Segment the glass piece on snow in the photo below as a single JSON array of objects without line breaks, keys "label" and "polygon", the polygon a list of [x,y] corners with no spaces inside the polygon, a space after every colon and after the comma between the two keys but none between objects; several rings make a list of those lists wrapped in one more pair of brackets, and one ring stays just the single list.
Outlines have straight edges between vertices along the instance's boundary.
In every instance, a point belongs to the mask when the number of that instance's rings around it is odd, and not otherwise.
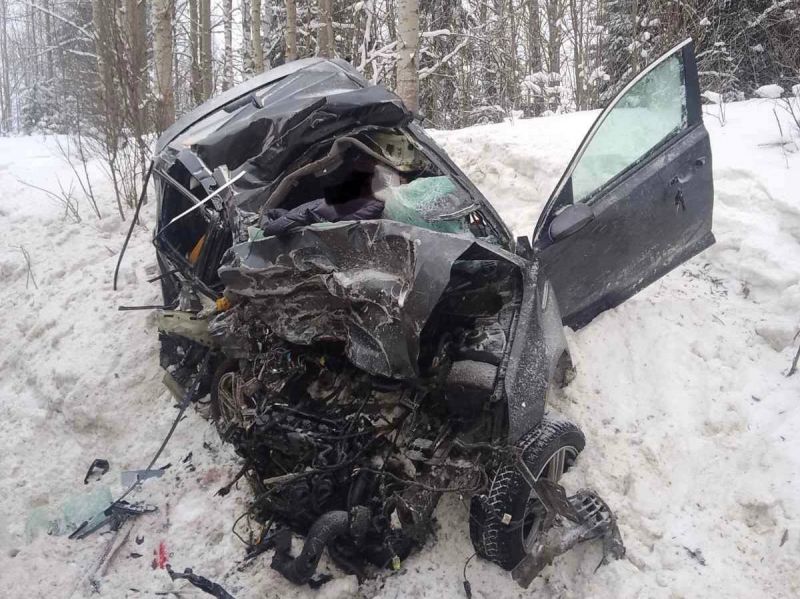
[{"label": "glass piece on snow", "polygon": [[682,60],[677,55],[671,57],[646,75],[629,90],[609,113],[599,128],[573,172],[572,179],[574,203],[587,200],[612,179],[640,160],[653,149],[687,126],[686,101]]},{"label": "glass piece on snow", "polygon": [[385,202],[383,217],[387,219],[440,232],[453,233],[464,233],[467,229],[464,217],[477,209],[477,205],[463,198],[455,184],[448,176],[418,178],[407,184],[387,188],[377,193],[377,197]]},{"label": "glass piece on snow", "polygon": [[110,489],[106,486],[99,486],[89,492],[70,496],[56,509],[46,506],[40,506],[31,511],[25,525],[25,535],[28,543],[41,534],[45,534],[59,536],[72,533],[76,529],[84,522],[89,520],[89,527],[106,517],[103,512],[113,501]]}]

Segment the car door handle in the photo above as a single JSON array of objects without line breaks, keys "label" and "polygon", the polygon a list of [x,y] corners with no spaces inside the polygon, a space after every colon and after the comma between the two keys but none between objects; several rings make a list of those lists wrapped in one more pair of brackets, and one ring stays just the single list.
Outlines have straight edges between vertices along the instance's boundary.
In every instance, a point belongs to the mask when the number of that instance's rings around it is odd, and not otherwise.
[{"label": "car door handle", "polygon": [[676,211],[680,211],[685,212],[686,210],[686,206],[684,198],[683,190],[679,187],[675,196],[675,201]]}]

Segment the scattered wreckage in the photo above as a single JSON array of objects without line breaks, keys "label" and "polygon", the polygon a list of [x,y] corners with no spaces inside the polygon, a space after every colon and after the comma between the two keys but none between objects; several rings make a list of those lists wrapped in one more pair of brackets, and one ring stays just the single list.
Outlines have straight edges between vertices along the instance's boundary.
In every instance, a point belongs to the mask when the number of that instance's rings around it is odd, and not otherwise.
[{"label": "scattered wreckage", "polygon": [[[164,304],[158,315],[165,380],[178,396],[210,394],[210,408],[221,437],[236,448],[255,496],[248,514],[263,525],[263,537],[250,547],[251,554],[274,548],[272,567],[297,584],[311,582],[324,549],[339,567],[362,578],[381,568],[395,568],[430,537],[436,505],[443,493],[456,492],[470,498],[469,534],[478,555],[510,571],[524,587],[556,556],[582,541],[602,538],[606,557],[619,558],[625,551],[611,510],[592,490],[567,496],[558,479],[574,464],[586,441],[576,425],[545,412],[548,391],[567,383],[573,370],[561,323],[579,328],[713,243],[711,153],[701,114],[692,44],[688,39],[662,57],[628,84],[592,126],[545,207],[531,238],[515,238],[486,199],[416,122],[394,94],[369,84],[342,60],[305,59],[281,66],[221,94],[180,119],[158,141],[152,172],[159,204],[155,238]],[[291,534],[306,537],[301,554],[291,555]]]}]

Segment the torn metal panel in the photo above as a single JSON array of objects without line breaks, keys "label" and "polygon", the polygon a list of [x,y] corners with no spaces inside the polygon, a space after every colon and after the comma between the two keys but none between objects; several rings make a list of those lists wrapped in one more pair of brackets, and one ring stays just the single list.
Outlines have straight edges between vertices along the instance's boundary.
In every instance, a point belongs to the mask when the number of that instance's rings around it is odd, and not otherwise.
[{"label": "torn metal panel", "polygon": [[[603,500],[592,490],[584,489],[567,498],[563,487],[542,479],[533,484],[538,497],[547,502],[551,520],[536,540],[530,552],[512,571],[512,577],[522,588],[528,588],[536,576],[557,557],[581,543],[599,538],[603,540],[603,564],[623,557],[626,551],[614,515]],[[556,514],[561,517],[556,520]]]},{"label": "torn metal panel", "polygon": [[186,150],[190,148],[198,160],[191,161],[191,170],[197,172],[201,164],[211,171],[224,164],[236,176],[245,173],[234,186],[236,207],[246,211],[256,211],[260,203],[272,192],[287,168],[315,144],[347,133],[357,127],[401,127],[411,122],[412,116],[396,95],[381,87],[364,87],[365,82],[347,66],[335,61],[312,61],[305,66],[277,79],[269,77],[263,85],[225,103],[216,100],[213,106],[205,106],[205,117],[192,124],[192,113],[188,115],[186,127],[181,130],[182,120],[167,131],[158,142],[158,167],[166,171],[181,155],[186,163]]},{"label": "torn metal panel", "polygon": [[[279,336],[293,343],[304,345],[331,340],[345,342],[347,358],[357,367],[371,374],[395,378],[412,378],[419,375],[417,362],[420,351],[420,334],[449,281],[452,264],[471,249],[517,264],[521,259],[498,248],[469,237],[440,233],[392,221],[377,220],[313,225],[288,236],[267,238],[233,246],[231,261],[220,268],[219,273],[229,295],[245,298],[258,307],[258,317]],[[228,331],[227,336],[236,337],[236,331]]]},{"label": "torn metal panel", "polygon": [[213,346],[213,340],[209,334],[208,329],[208,319],[199,317],[193,312],[174,310],[158,310],[156,313],[156,321],[159,332],[168,334],[177,335],[208,347]]},{"label": "torn metal panel", "polygon": [[366,81],[346,62],[339,60],[332,60],[328,61],[320,58],[307,58],[298,60],[279,66],[247,80],[205,102],[182,116],[161,135],[157,141],[155,151],[160,152],[202,121],[205,122],[209,115],[215,114],[226,107],[241,106],[250,100],[251,94],[258,92],[267,86],[285,80],[311,66],[318,66],[325,62],[336,66],[341,71],[346,71],[351,80],[360,81],[362,86],[366,85]]}]

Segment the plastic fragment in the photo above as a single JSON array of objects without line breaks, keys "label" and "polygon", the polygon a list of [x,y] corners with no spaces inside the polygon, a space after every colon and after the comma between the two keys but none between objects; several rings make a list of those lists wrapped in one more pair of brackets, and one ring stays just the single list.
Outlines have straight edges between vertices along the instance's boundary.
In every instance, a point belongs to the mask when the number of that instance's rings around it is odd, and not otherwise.
[{"label": "plastic fragment", "polygon": [[186,568],[183,573],[176,572],[167,564],[166,568],[169,575],[172,580],[181,579],[186,580],[191,584],[208,594],[213,596],[217,599],[235,599],[235,597],[229,593],[222,587],[218,584],[202,576],[194,574],[191,568]]},{"label": "plastic fragment", "polygon": [[121,483],[123,487],[128,487],[136,483],[152,478],[157,478],[162,476],[164,472],[164,468],[159,469],[135,470],[122,471],[121,475]]},{"label": "plastic fragment", "polygon": [[88,470],[85,476],[84,480],[84,484],[88,485],[90,477],[97,471],[99,471],[98,479],[108,472],[110,465],[108,460],[98,458],[93,461]]},{"label": "plastic fragment", "polygon": [[470,582],[468,580],[464,580],[463,583],[464,588],[467,599],[472,599],[472,591]]},{"label": "plastic fragment", "polygon": [[223,312],[230,309],[231,305],[230,301],[225,297],[222,297],[215,300],[215,304],[217,312]]}]

